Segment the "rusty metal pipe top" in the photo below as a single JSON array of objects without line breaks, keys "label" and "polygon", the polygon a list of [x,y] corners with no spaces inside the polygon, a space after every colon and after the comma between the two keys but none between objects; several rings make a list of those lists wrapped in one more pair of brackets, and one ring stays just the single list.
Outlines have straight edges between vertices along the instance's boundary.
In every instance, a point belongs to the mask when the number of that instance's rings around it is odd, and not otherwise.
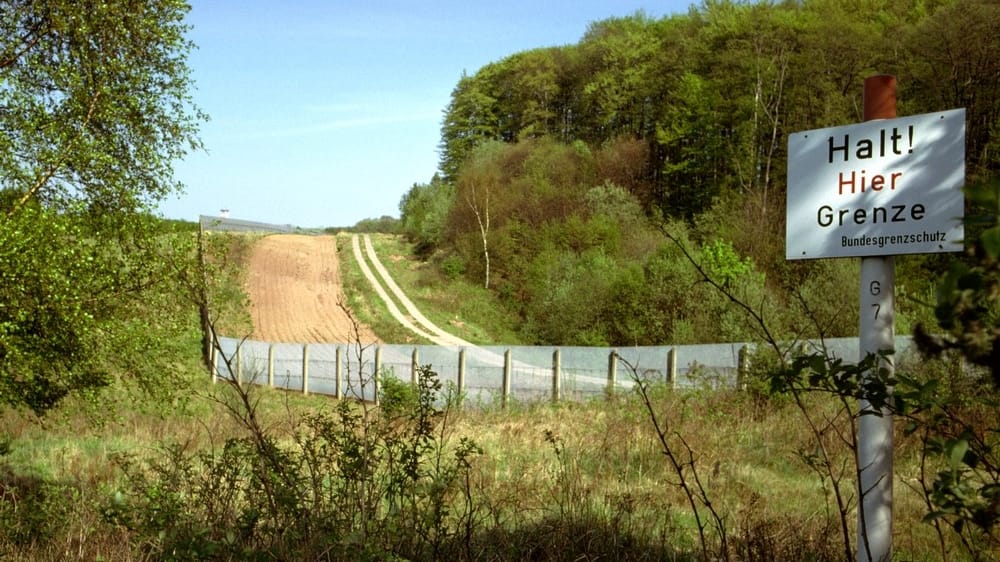
[{"label": "rusty metal pipe top", "polygon": [[863,121],[878,119],[889,119],[896,118],[897,86],[896,77],[891,75],[874,75],[865,79],[863,89]]}]

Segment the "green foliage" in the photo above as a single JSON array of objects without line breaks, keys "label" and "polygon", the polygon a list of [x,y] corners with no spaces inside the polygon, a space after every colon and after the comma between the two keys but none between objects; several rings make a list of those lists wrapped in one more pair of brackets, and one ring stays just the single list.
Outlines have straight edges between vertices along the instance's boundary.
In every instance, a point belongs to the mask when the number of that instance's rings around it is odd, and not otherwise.
[{"label": "green foliage", "polygon": [[618,271],[617,264],[598,248],[578,255],[561,252],[545,252],[533,260],[529,274],[529,288],[526,296],[531,306],[526,308],[524,331],[532,336],[534,341],[543,342],[559,341],[577,345],[603,346],[609,343],[604,339],[607,329],[603,324],[605,317],[603,307],[609,305]]},{"label": "green foliage", "polygon": [[[983,388],[983,382],[974,371],[953,368],[951,373],[939,370],[939,363],[926,362],[916,366],[906,360],[896,366],[894,373],[880,367],[890,361],[887,354],[871,354],[856,364],[833,358],[823,351],[794,354],[789,361],[775,364],[773,354],[764,353],[763,377],[771,386],[762,397],[792,397],[813,425],[816,417],[808,412],[803,399],[811,393],[827,394],[841,403],[839,416],[854,427],[848,432],[839,428],[840,437],[855,454],[858,449],[856,427],[858,416],[883,411],[901,420],[907,437],[915,441],[920,453],[920,475],[917,482],[928,509],[922,521],[935,526],[941,536],[940,522],[946,522],[972,557],[1000,547],[994,532],[1000,520],[1000,467],[998,433],[995,414],[1000,403],[995,389]],[[834,485],[845,473],[835,471],[829,445],[820,445],[823,432],[835,429],[831,424],[817,435],[817,452],[805,455],[804,459]],[[869,404],[870,412],[853,413],[854,405],[863,400]],[[848,513],[841,506],[843,518]]]},{"label": "green foliage", "polygon": [[677,103],[669,105],[662,120],[657,126],[656,141],[664,155],[662,166],[664,195],[659,203],[661,209],[666,213],[687,217],[691,217],[708,209],[715,197],[719,195],[721,184],[718,180],[722,158],[723,139],[714,128],[718,120],[717,113],[721,98],[710,82],[691,72],[686,72],[679,80],[673,93]]},{"label": "green foliage", "polygon": [[[913,5],[897,2],[874,4],[812,0],[805,2],[763,3],[713,2],[658,20],[641,14],[595,22],[578,44],[518,53],[461,78],[442,126],[442,172],[454,191],[444,231],[417,225],[436,249],[466,264],[465,276],[488,285],[524,318],[532,339],[558,334],[571,340],[546,340],[550,344],[600,340],[615,343],[752,339],[759,335],[720,299],[693,283],[682,286],[693,298],[677,302],[678,288],[659,284],[654,272],[664,264],[658,249],[664,241],[650,225],[679,218],[693,227],[691,248],[713,277],[756,306],[767,306],[776,333],[788,338],[853,335],[858,329],[846,311],[857,298],[849,266],[824,263],[790,264],[783,258],[785,140],[790,132],[858,121],[861,79],[878,71],[898,71],[902,115],[966,106],[978,117],[970,118],[969,168],[976,178],[996,171],[994,132],[1000,103],[995,84],[978,78],[993,69],[994,31],[1000,20],[996,7],[979,0],[951,0]],[[555,286],[565,295],[583,292],[590,281],[569,279],[570,264],[597,248],[625,274],[591,283],[614,288],[595,295],[592,333],[544,328],[538,319],[552,312],[542,294]],[[912,264],[901,288],[898,327],[901,333],[930,320],[926,302],[932,280],[942,272],[941,259]],[[750,273],[720,253],[722,243],[754,267]],[[613,309],[641,319],[610,317]],[[984,60],[980,75],[968,60]],[[432,208],[444,208],[444,196]]]},{"label": "green foliage", "polygon": [[17,191],[19,202],[15,209],[32,199],[58,205],[74,199],[86,201],[95,212],[110,213],[135,211],[177,189],[171,177],[171,161],[199,144],[193,135],[201,115],[191,105],[188,90],[190,79],[185,57],[191,47],[183,20],[189,6],[176,0],[160,0],[135,6],[114,2],[91,5],[53,0],[40,2],[20,1],[6,2],[0,22],[0,84],[0,106],[6,107],[0,118],[0,187]]},{"label": "green foliage", "polygon": [[[823,338],[852,336],[857,334],[858,324],[856,312],[859,308],[859,297],[858,282],[860,275],[858,260],[818,260],[814,262],[802,262],[786,270],[782,285],[789,301],[781,319],[785,329],[781,332],[784,337],[792,338],[813,337]],[[895,333],[908,333],[899,322]]]},{"label": "green foliage", "polygon": [[939,335],[929,332],[926,326],[918,326],[917,341],[924,352],[934,355],[950,349],[958,350],[972,363],[992,370],[994,386],[1000,387],[1000,179],[992,182],[971,186],[966,189],[968,200],[981,212],[966,218],[967,238],[971,238],[966,260],[953,262],[938,286],[935,313],[938,323],[947,333]]},{"label": "green foliage", "polygon": [[166,304],[163,322],[140,309],[164,302],[162,280],[176,273],[175,266],[192,256],[182,234],[167,234],[147,213],[153,204],[178,188],[172,178],[171,161],[200,146],[194,132],[201,115],[190,103],[184,16],[189,7],[177,0],[161,0],[134,5],[111,1],[97,4],[54,1],[5,1],[0,18],[0,188],[0,264],[3,274],[0,290],[0,402],[43,412],[72,392],[87,393],[107,384],[121,372],[143,381],[156,364],[157,331],[178,318],[177,301]]},{"label": "green foliage", "polygon": [[[886,376],[886,371],[877,368],[884,357],[873,353],[856,363],[837,358],[833,358],[824,352],[799,353],[793,357],[790,363],[775,370],[770,373],[771,391],[777,394],[789,394],[807,392],[821,392],[845,399],[860,400],[864,398],[868,400],[872,411],[877,411],[890,406],[891,389],[896,380]],[[875,376],[867,376],[870,371]]]},{"label": "green foliage", "polygon": [[363,219],[350,229],[352,232],[363,233],[381,233],[392,234],[397,233],[400,229],[400,220],[388,215],[384,215],[378,218]]},{"label": "green foliage", "polygon": [[32,205],[19,210],[0,225],[0,280],[0,402],[42,413],[71,393],[89,393],[106,385],[122,374],[150,390],[167,388],[159,370],[171,360],[162,353],[171,340],[164,335],[183,331],[193,309],[193,297],[166,281],[175,278],[177,268],[193,267],[193,237],[187,234],[159,234],[156,219],[137,217],[126,231],[99,224],[78,213],[57,213]]},{"label": "green foliage", "polygon": [[898,369],[896,385],[892,398],[893,412],[903,420],[904,435],[921,443],[923,456],[921,471],[924,476],[921,485],[929,507],[923,521],[935,525],[944,522],[960,537],[965,548],[974,556],[978,551],[1000,548],[995,532],[1000,524],[1000,444],[996,413],[1000,405],[1000,396],[996,388],[991,388],[982,372],[963,368],[962,360],[955,360],[955,351],[949,359],[925,361],[918,367],[906,364]]},{"label": "green foliage", "polygon": [[547,136],[565,143],[584,141],[591,149],[620,156],[613,160],[602,157],[600,166],[608,178],[638,195],[647,211],[657,209],[668,216],[691,218],[711,207],[715,199],[734,193],[761,196],[766,206],[778,206],[784,189],[785,139],[790,132],[859,121],[861,78],[877,72],[895,72],[901,79],[901,114],[923,113],[953,107],[966,107],[970,113],[969,162],[974,178],[996,172],[998,163],[993,138],[1000,107],[997,82],[983,78],[996,74],[996,41],[1000,12],[993,3],[980,0],[947,0],[929,3],[849,3],[814,0],[776,3],[712,2],[657,20],[640,13],[594,22],[578,44],[516,53],[461,78],[452,95],[442,128],[442,172],[452,182],[477,145],[492,141],[514,143]]},{"label": "green foliage", "polygon": [[14,474],[5,466],[0,466],[0,545],[11,545],[19,547],[26,547],[37,542],[49,541],[56,536],[73,506],[72,501],[74,495],[80,493],[69,486],[50,482],[40,478],[27,477]]},{"label": "green foliage", "polygon": [[465,265],[458,256],[448,256],[442,260],[440,266],[441,270],[449,279],[456,280],[464,274],[465,270]]},{"label": "green foliage", "polygon": [[[995,472],[989,470],[992,459],[980,459],[978,454],[983,451],[970,448],[970,434],[948,439],[936,438],[929,442],[928,450],[942,456],[947,461],[945,467],[937,473],[929,495],[935,509],[924,518],[928,522],[940,519],[947,520],[959,535],[966,531],[965,526],[971,524],[988,533],[1000,523],[1000,509],[996,508],[1000,500],[1000,484],[995,481]],[[993,474],[983,475],[983,467]]]},{"label": "green foliage", "polygon": [[749,258],[741,258],[727,241],[715,240],[701,247],[702,267],[707,275],[728,288],[740,279],[749,276],[755,268]]},{"label": "green foliage", "polygon": [[901,99],[907,101],[908,113],[921,113],[920,108],[966,108],[969,126],[965,138],[969,179],[976,183],[996,176],[1000,165],[1000,154],[995,149],[1000,118],[1000,84],[985,77],[1000,73],[1000,46],[997,41],[985,39],[1000,34],[1000,4],[986,0],[955,0],[940,3],[906,30],[904,47],[911,56],[912,79],[902,86]]},{"label": "green foliage", "polygon": [[[390,372],[385,372],[380,376],[379,389],[379,402],[383,414],[389,417],[399,416],[415,408],[418,402],[417,390],[412,385],[397,378]],[[424,367],[424,371],[429,371],[429,367]]]},{"label": "green foliage", "polygon": [[109,497],[104,516],[131,531],[142,555],[169,560],[266,559],[315,559],[342,560],[435,559],[466,521],[469,514],[458,509],[459,488],[480,448],[465,437],[454,444],[447,438],[454,395],[445,391],[431,369],[422,367],[416,388],[387,377],[383,382],[379,411],[349,401],[306,415],[290,435],[280,435],[248,421],[256,416],[252,399],[231,412],[246,422],[246,436],[227,440],[221,451],[188,452],[181,446],[168,446],[158,458],[145,460],[123,456],[118,460],[128,477],[128,486]]},{"label": "green foliage", "polygon": [[102,261],[103,253],[94,240],[88,242],[79,221],[32,207],[0,224],[0,245],[4,250],[0,267],[3,282],[0,287],[0,400],[9,405],[25,405],[39,412],[46,410],[73,389],[93,388],[106,384],[109,376],[97,363],[98,358],[88,352],[97,344],[100,323],[112,320],[114,304],[110,298],[103,299],[100,307],[90,306],[86,299],[89,292],[79,290],[91,281],[92,268]]},{"label": "green foliage", "polygon": [[610,221],[618,229],[626,230],[628,226],[641,225],[646,219],[640,203],[635,196],[624,188],[606,179],[603,184],[589,189],[584,195],[584,203],[587,211],[591,217],[603,217]]},{"label": "green foliage", "polygon": [[447,216],[454,201],[454,186],[435,175],[429,184],[421,185],[415,184],[402,198],[399,205],[401,215],[400,230],[414,246],[418,256],[425,258],[431,255],[442,243]]},{"label": "green foliage", "polygon": [[964,260],[954,261],[938,285],[935,315],[944,333],[931,333],[925,325],[919,325],[915,340],[921,351],[930,356],[959,356],[991,372],[992,384],[962,371],[945,386],[943,377],[900,377],[902,382],[896,393],[901,403],[898,409],[908,417],[907,432],[920,436],[929,455],[943,460],[932,482],[923,488],[933,509],[924,519],[929,522],[946,521],[973,552],[981,544],[997,546],[995,531],[1000,521],[1000,461],[996,412],[1000,406],[1000,326],[1000,182],[994,181],[968,186],[965,190],[975,212],[966,218],[967,254]]}]

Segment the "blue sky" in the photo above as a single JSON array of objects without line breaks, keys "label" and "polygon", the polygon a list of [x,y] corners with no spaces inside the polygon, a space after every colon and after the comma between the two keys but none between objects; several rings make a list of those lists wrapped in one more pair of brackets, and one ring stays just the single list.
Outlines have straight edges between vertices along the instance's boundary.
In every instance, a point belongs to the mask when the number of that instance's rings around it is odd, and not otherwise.
[{"label": "blue sky", "polygon": [[577,43],[592,22],[642,11],[653,18],[687,11],[691,0],[493,0],[321,0],[255,1],[193,0],[188,22],[193,26],[189,36],[197,45],[189,60],[196,86],[194,100],[210,117],[200,135],[207,148],[175,164],[176,178],[185,184],[185,193],[164,200],[159,211],[167,218],[194,220],[201,214],[216,215],[226,207],[235,218],[302,226],[349,226],[367,217],[398,216],[398,200],[415,183],[427,183],[437,170],[440,124],[451,92],[464,71],[471,75],[484,65],[525,49]]}]

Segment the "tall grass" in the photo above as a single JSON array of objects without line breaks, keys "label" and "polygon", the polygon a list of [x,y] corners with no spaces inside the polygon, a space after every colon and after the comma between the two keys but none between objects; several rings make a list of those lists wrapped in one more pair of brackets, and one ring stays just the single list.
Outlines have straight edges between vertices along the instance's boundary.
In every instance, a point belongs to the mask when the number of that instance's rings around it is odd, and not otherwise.
[{"label": "tall grass", "polygon": [[[519,404],[506,411],[483,409],[432,413],[420,431],[402,416],[387,420],[375,409],[363,414],[370,423],[344,426],[336,401],[256,388],[252,399],[269,440],[292,460],[336,443],[322,432],[350,430],[351,435],[371,437],[389,431],[404,444],[431,437],[435,446],[421,449],[421,466],[444,466],[462,443],[474,443],[478,452],[466,456],[467,468],[444,482],[427,475],[414,479],[412,517],[431,517],[430,504],[421,494],[444,485],[447,516],[440,519],[435,554],[454,560],[702,560],[697,530],[676,476],[669,469],[639,397],[633,394],[583,403]],[[2,461],[4,530],[0,532],[0,553],[13,560],[97,559],[176,558],[151,546],[187,516],[221,531],[220,541],[239,539],[239,518],[211,519],[197,493],[222,479],[246,478],[244,486],[258,478],[252,469],[235,476],[223,471],[227,463],[252,462],[253,456],[226,457],[227,443],[244,442],[250,437],[242,421],[224,406],[233,403],[235,388],[193,381],[189,405],[175,412],[131,413],[97,428],[67,405],[60,422],[30,423],[7,411],[2,420],[9,429]],[[841,560],[835,510],[825,486],[804,460],[815,446],[792,405],[778,402],[762,404],[749,395],[733,391],[677,392],[654,386],[650,405],[692,448],[692,465],[728,529],[733,560]],[[941,556],[928,525],[920,521],[926,511],[917,492],[906,480],[917,471],[916,449],[901,439],[896,492],[896,549],[912,560],[934,560]],[[393,532],[393,538],[371,535],[373,560],[391,555],[431,561],[427,549],[404,546],[426,544],[426,540],[405,533],[419,529],[383,519],[378,532]],[[125,517],[147,512],[160,493],[172,493],[171,517],[137,524]],[[312,536],[330,555],[316,559],[351,559],[345,551],[328,550],[342,535],[302,520]],[[125,455],[145,479],[126,479],[114,460]],[[303,496],[326,488],[335,471],[318,481],[302,478]],[[388,477],[374,484],[373,495],[386,497],[394,481]],[[253,495],[233,496],[247,514],[255,511]],[[809,406],[819,412],[837,406],[817,396]],[[298,552],[294,543],[281,545],[286,556]],[[265,560],[276,551],[256,544]],[[412,412],[405,396],[396,412]],[[307,423],[318,418],[330,421],[326,426]],[[383,505],[381,516],[388,519],[393,511]],[[962,559],[957,545],[950,545],[957,561]]]}]

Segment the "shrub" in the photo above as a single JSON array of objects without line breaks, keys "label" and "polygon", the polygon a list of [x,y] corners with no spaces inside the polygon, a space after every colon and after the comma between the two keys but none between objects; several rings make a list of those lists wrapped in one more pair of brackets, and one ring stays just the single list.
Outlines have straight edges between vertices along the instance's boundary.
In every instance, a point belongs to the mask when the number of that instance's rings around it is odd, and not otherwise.
[{"label": "shrub", "polygon": [[382,384],[380,409],[344,400],[334,408],[304,415],[290,435],[263,429],[256,419],[255,400],[247,398],[249,391],[232,384],[245,408],[233,410],[247,435],[227,440],[221,450],[192,453],[177,445],[166,446],[159,456],[147,460],[121,456],[117,461],[127,475],[127,487],[107,501],[105,512],[108,520],[133,532],[142,555],[167,560],[248,559],[318,559],[345,560],[436,559],[436,553],[460,529],[464,511],[452,510],[462,478],[479,449],[472,441],[448,442],[448,413],[455,403],[450,392],[443,392],[435,373],[425,366],[415,388],[388,377]]}]

